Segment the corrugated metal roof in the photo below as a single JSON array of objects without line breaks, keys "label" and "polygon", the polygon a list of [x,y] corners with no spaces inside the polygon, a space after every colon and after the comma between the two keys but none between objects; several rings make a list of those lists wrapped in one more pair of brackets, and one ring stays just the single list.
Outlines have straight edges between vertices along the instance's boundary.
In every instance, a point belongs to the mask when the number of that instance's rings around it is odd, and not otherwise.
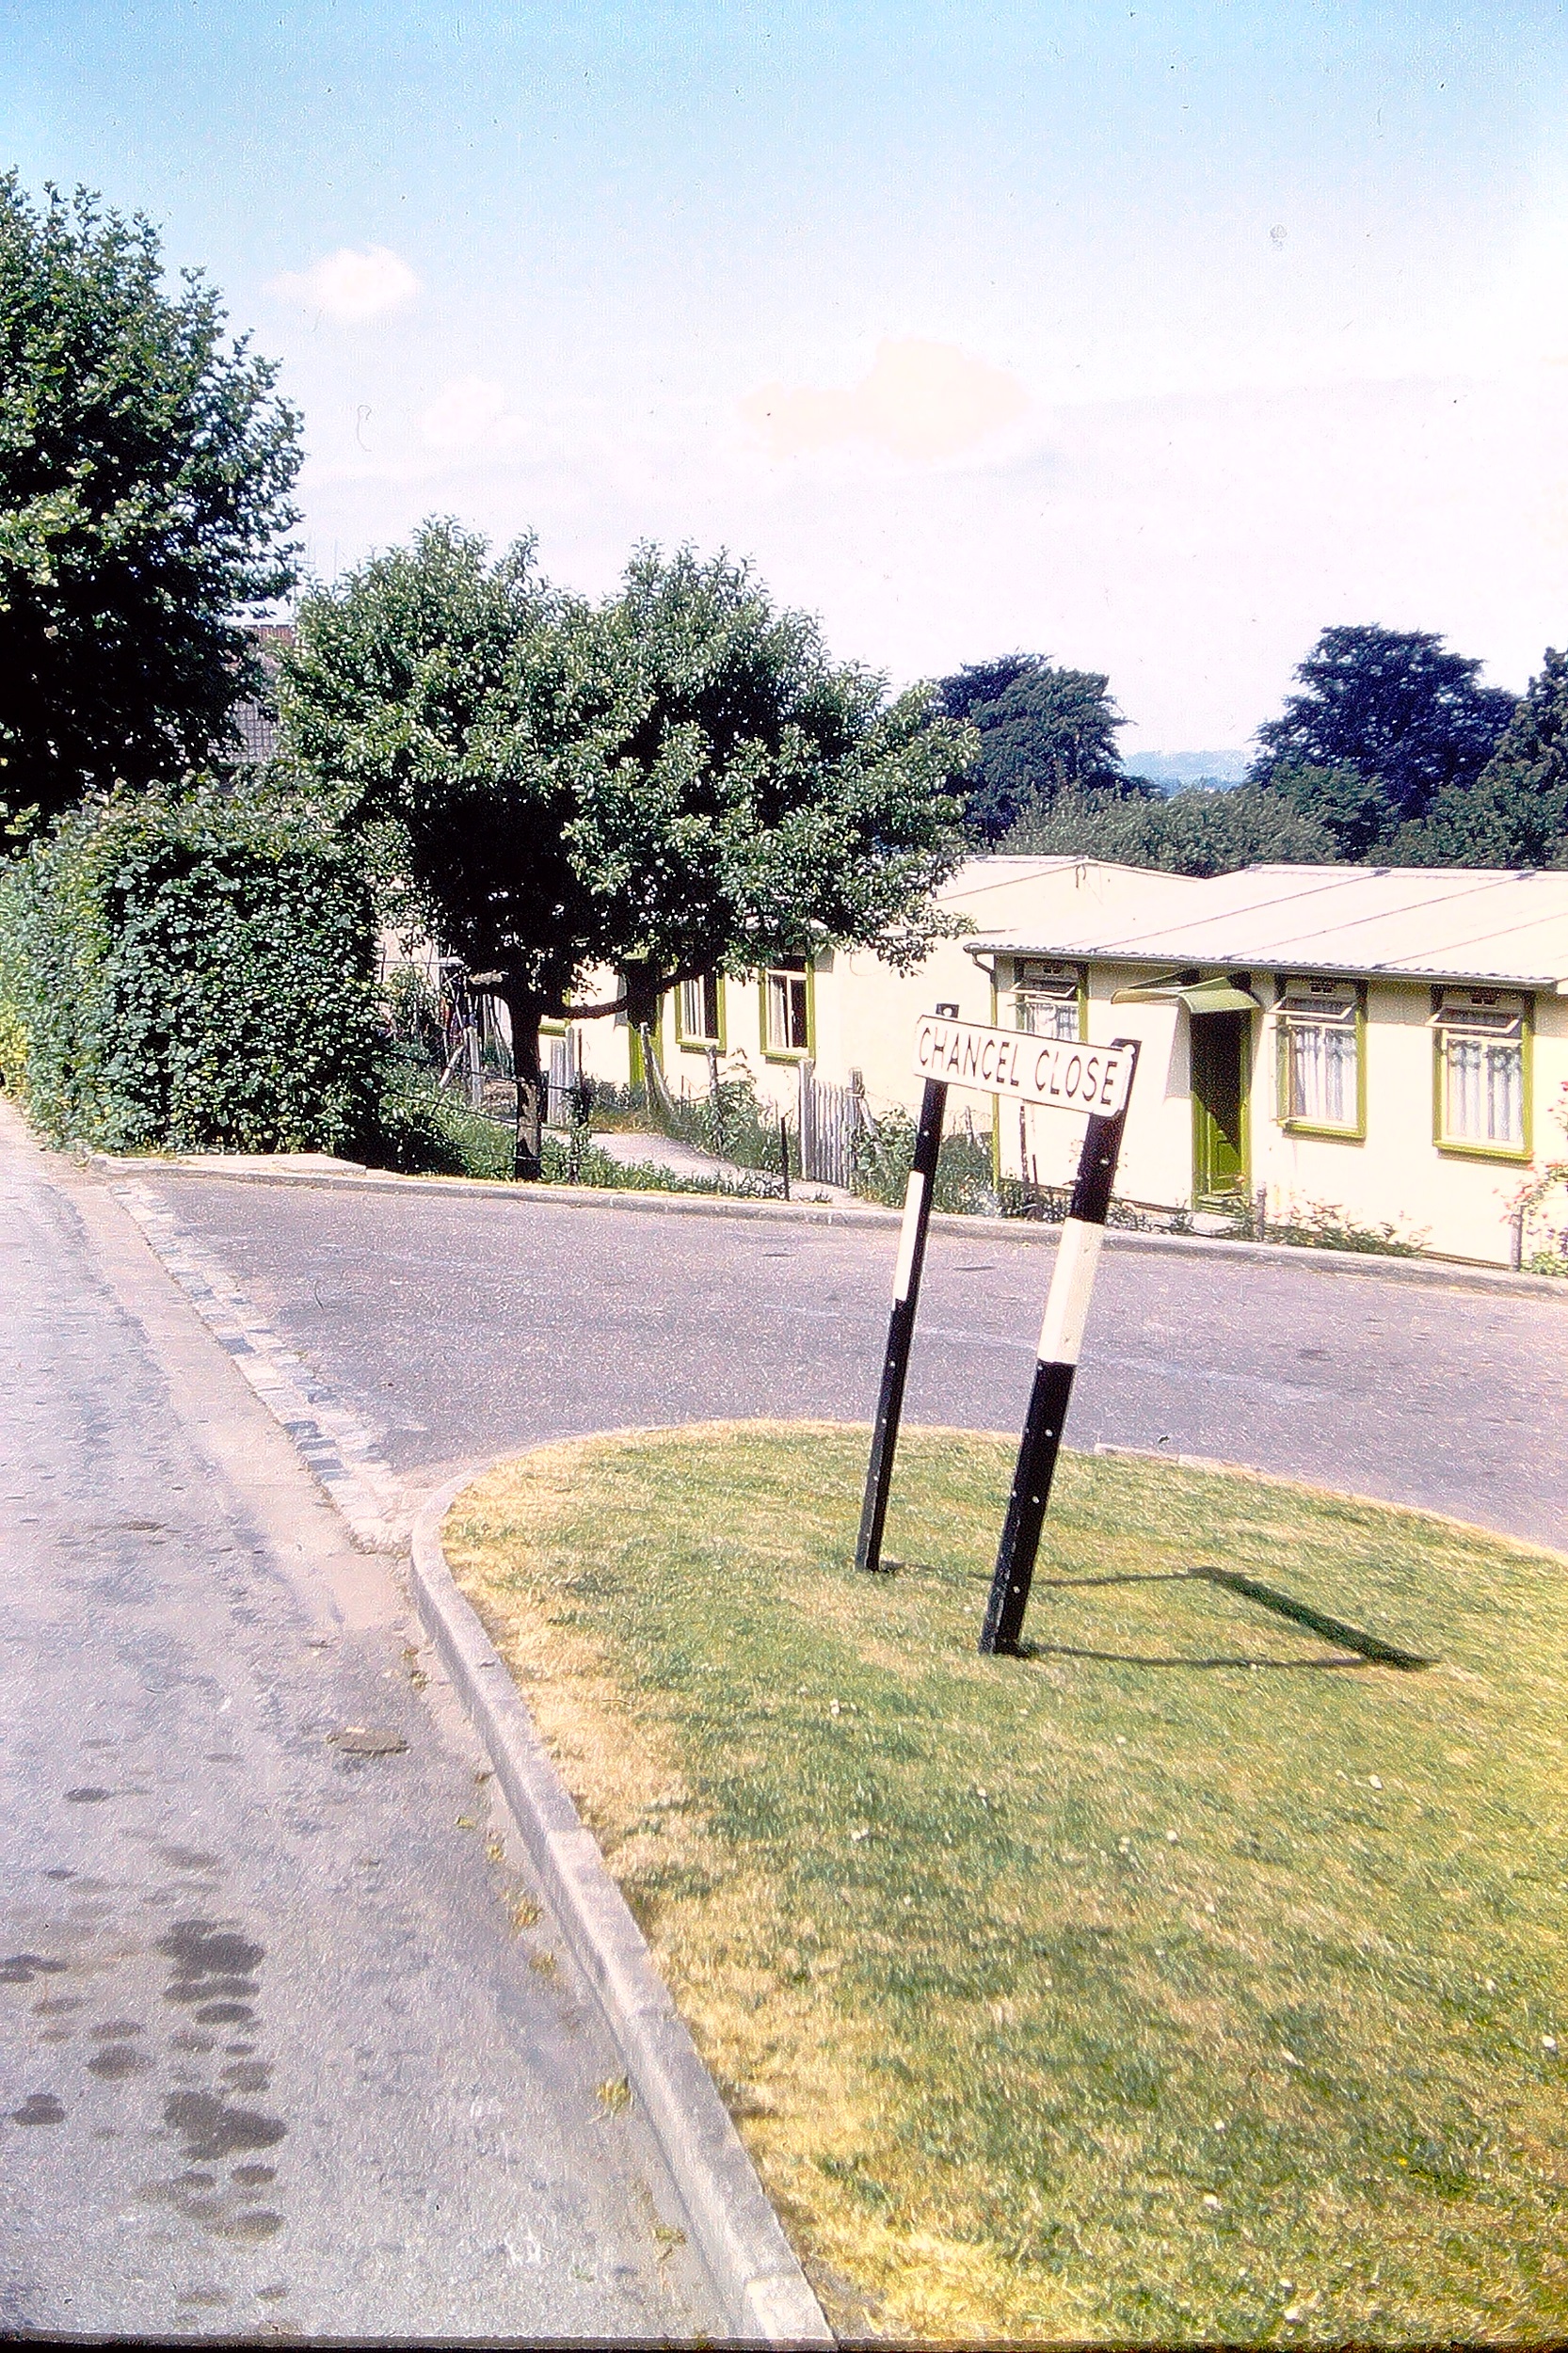
[{"label": "corrugated metal roof", "polygon": [[1321,971],[1423,979],[1499,981],[1568,992],[1568,872],[1412,869],[1266,865],[1208,879],[1168,875],[1169,890],[1129,892],[1127,908],[1119,909],[1112,877],[1128,871],[1089,860],[1101,888],[1096,907],[1043,908],[1039,925],[1022,921],[965,943],[971,953],[1029,953],[1098,961]]}]

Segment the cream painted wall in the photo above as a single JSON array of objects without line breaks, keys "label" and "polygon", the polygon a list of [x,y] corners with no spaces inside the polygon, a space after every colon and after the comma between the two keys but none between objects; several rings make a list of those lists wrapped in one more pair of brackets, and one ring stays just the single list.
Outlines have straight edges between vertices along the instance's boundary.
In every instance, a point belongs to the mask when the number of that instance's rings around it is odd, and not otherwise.
[{"label": "cream painted wall", "polygon": [[[1532,1161],[1504,1161],[1436,1144],[1433,1135],[1433,1046],[1430,984],[1372,982],[1368,988],[1367,1028],[1367,1131],[1364,1141],[1296,1134],[1280,1122],[1277,1072],[1277,1019],[1272,1008],[1254,1017],[1249,1112],[1251,1187],[1266,1189],[1271,1218],[1316,1207],[1339,1210],[1357,1225],[1394,1225],[1400,1237],[1436,1253],[1504,1265],[1510,1263],[1513,1207],[1533,1168],[1568,1154],[1568,1144],[1550,1115],[1568,1080],[1568,999],[1537,996],[1531,1054]],[[1116,1190],[1127,1200],[1170,1207],[1191,1206],[1192,1140],[1187,1015],[1176,1005],[1113,1004],[1113,992],[1148,976],[1146,968],[1094,966],[1088,975],[1087,1035],[1093,1043],[1136,1035],[1143,1048]],[[1001,1121],[1000,1160],[1003,1172],[1058,1185],[1068,1180],[1074,1166],[1082,1124],[1048,1113],[1008,1109]],[[1256,977],[1258,995],[1272,1000],[1272,978]]]},{"label": "cream painted wall", "polygon": [[1254,1025],[1260,1034],[1255,1068],[1254,1184],[1268,1183],[1272,1213],[1316,1202],[1340,1206],[1360,1225],[1394,1224],[1402,1237],[1436,1253],[1509,1263],[1513,1207],[1532,1169],[1568,1149],[1548,1115],[1568,1079],[1568,1000],[1544,994],[1535,998],[1535,1030],[1531,1047],[1532,1164],[1499,1160],[1436,1144],[1433,1135],[1433,1040],[1430,986],[1372,981],[1368,985],[1367,1032],[1367,1134],[1364,1142],[1296,1135],[1282,1128],[1277,1117],[1276,1026],[1272,1014]]}]

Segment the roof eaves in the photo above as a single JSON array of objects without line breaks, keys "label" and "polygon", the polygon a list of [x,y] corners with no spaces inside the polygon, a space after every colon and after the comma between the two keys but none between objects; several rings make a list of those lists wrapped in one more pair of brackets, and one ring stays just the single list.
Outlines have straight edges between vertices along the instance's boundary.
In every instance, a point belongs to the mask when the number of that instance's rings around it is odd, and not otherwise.
[{"label": "roof eaves", "polygon": [[1507,967],[1462,966],[1452,961],[1400,959],[1378,962],[1322,953],[1308,957],[1235,944],[1224,953],[1208,947],[1198,952],[1185,944],[1148,943],[1132,950],[1117,944],[1076,943],[1059,936],[1054,939],[1021,937],[970,938],[961,944],[971,956],[1005,954],[1093,962],[1164,967],[1179,964],[1296,973],[1342,973],[1348,976],[1424,982],[1462,983],[1473,980],[1535,989],[1568,996],[1568,974],[1521,970]]}]

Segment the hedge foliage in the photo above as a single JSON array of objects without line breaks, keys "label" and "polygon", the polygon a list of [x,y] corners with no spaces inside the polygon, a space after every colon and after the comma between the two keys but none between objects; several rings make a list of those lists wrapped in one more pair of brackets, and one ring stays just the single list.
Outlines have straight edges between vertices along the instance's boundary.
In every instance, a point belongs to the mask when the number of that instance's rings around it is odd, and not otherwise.
[{"label": "hedge foliage", "polygon": [[373,1139],[388,1047],[376,992],[376,929],[370,888],[355,854],[305,805],[200,787],[112,795],[74,809],[26,853],[0,868],[0,1080],[48,1138],[108,1149],[352,1150]]}]

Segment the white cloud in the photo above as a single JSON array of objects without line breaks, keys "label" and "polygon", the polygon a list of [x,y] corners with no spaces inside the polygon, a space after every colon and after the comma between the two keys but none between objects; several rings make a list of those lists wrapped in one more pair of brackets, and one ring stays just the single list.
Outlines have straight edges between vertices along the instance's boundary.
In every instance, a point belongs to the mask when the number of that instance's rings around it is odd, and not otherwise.
[{"label": "white cloud", "polygon": [[1568,219],[1560,207],[1532,216],[1499,275],[1492,303],[1492,313],[1477,338],[1480,364],[1490,360],[1517,367],[1544,363],[1559,367],[1568,360]]},{"label": "white cloud", "polygon": [[[501,383],[481,376],[466,376],[449,380],[421,414],[419,422],[424,442],[432,450],[448,454],[470,451],[492,436],[492,429],[504,419],[505,394]],[[506,418],[507,424],[516,424],[519,421]]]},{"label": "white cloud", "polygon": [[388,248],[374,245],[361,251],[345,247],[323,258],[304,272],[285,272],[268,281],[266,292],[343,324],[357,324],[407,304],[420,290],[420,281],[407,263]]},{"label": "white cloud", "polygon": [[843,389],[770,384],[741,403],[743,416],[766,438],[775,456],[789,456],[852,440],[866,440],[905,459],[929,462],[953,456],[1020,416],[1029,406],[1029,395],[1016,378],[948,344],[920,339],[881,342],[870,372],[856,385]]}]

